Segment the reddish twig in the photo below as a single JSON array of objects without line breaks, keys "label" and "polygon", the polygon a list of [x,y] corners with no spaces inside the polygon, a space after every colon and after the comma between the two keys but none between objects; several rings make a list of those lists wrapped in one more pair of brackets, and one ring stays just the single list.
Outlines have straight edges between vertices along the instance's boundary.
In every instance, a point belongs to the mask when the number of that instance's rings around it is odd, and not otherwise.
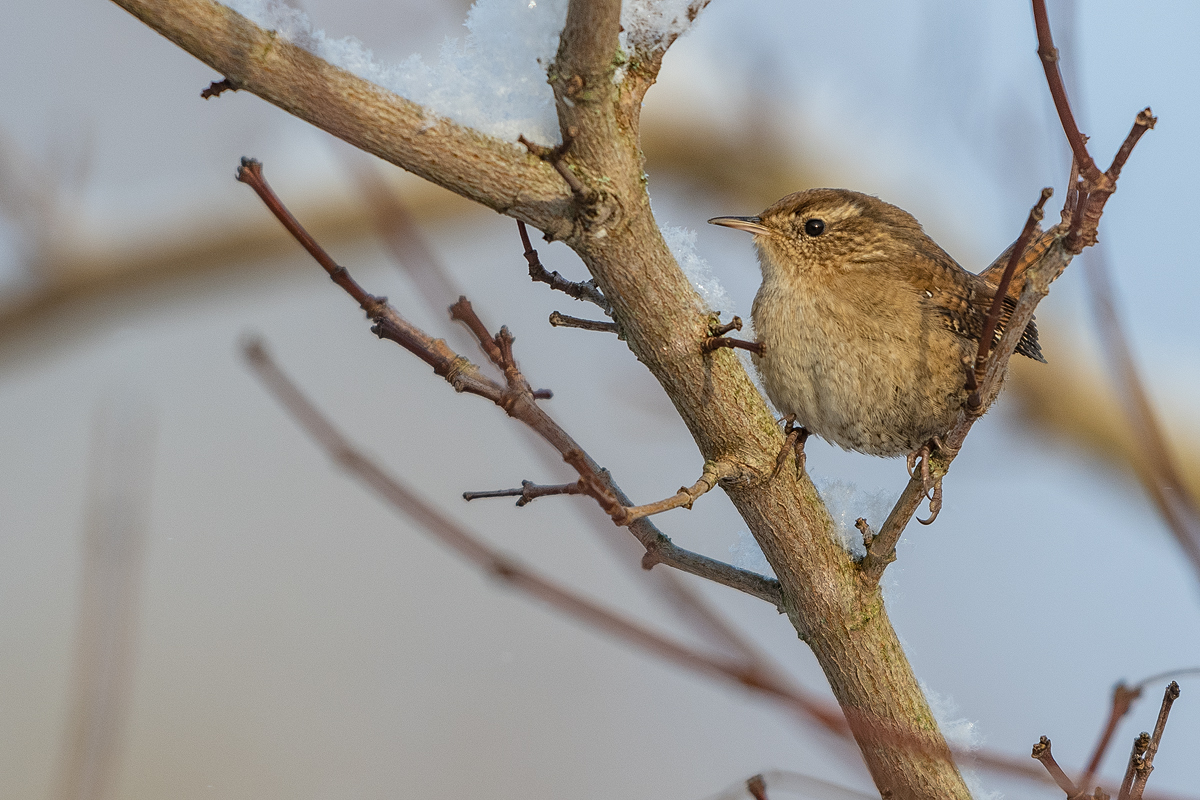
[{"label": "reddish twig", "polygon": [[1130,794],[1130,800],[1141,800],[1150,774],[1154,770],[1153,761],[1159,747],[1173,702],[1180,696],[1180,689],[1177,682],[1173,681],[1166,688],[1155,727],[1141,764],[1137,770],[1137,774],[1132,786]]},{"label": "reddish twig", "polygon": [[291,234],[325,270],[332,280],[356,301],[375,324],[372,330],[381,337],[394,341],[430,365],[438,375],[450,382],[456,390],[479,395],[498,403],[503,401],[504,389],[492,380],[480,374],[476,366],[450,349],[444,341],[430,337],[401,318],[383,297],[376,297],[365,290],[352,278],[346,269],[336,263],[294,217],[265,181],[260,162],[244,158],[237,173],[237,179],[251,187]]},{"label": "reddish twig", "polygon": [[1068,798],[1075,798],[1081,793],[1057,763],[1052,754],[1050,738],[1041,735],[1039,742],[1032,747],[1032,757],[1040,761],[1056,784],[1065,792]]},{"label": "reddish twig", "polygon": [[1102,175],[1086,149],[1086,137],[1080,132],[1073,115],[1062,76],[1058,66],[1059,60],[1058,49],[1054,46],[1045,4],[1045,0],[1032,0],[1033,12],[1038,41],[1038,54],[1044,69],[1048,86],[1065,134],[1080,172],[1088,182],[1095,182]]},{"label": "reddish twig", "polygon": [[1072,151],[1074,163],[1079,175],[1077,203],[1072,207],[1070,233],[1067,239],[1068,251],[1076,255],[1085,247],[1095,244],[1097,227],[1106,202],[1116,189],[1117,178],[1137,142],[1145,132],[1153,127],[1156,121],[1149,107],[1139,113],[1132,128],[1107,171],[1101,172],[1086,148],[1087,137],[1080,132],[1072,111],[1059,67],[1059,54],[1054,45],[1044,0],[1031,0],[1039,45],[1038,52],[1044,68],[1048,86],[1067,139]]},{"label": "reddish twig", "polygon": [[525,223],[518,219],[517,226],[524,250],[523,254],[529,266],[529,275],[532,280],[545,283],[555,290],[563,292],[577,300],[590,302],[600,307],[606,314],[611,316],[612,306],[596,286],[594,280],[575,282],[565,279],[556,271],[550,272],[541,264],[537,250],[533,248]]},{"label": "reddish twig", "polygon": [[997,329],[1000,323],[1005,300],[1018,264],[1044,215],[1044,206],[1053,193],[1053,189],[1048,187],[1043,189],[1039,200],[1031,210],[1022,231],[1013,247],[1006,266],[998,285],[980,339],[973,372],[969,373],[967,387],[969,394],[967,405],[970,410],[977,413],[982,411],[982,402],[977,385],[984,375],[988,358]]},{"label": "reddish twig", "polygon": [[1129,711],[1134,701],[1141,696],[1142,691],[1140,687],[1129,688],[1122,682],[1114,687],[1109,717],[1090,758],[1079,784],[1086,790],[1092,783],[1110,743],[1112,737],[1119,722]]},{"label": "reddish twig", "polygon": [[559,610],[658,656],[704,674],[727,679],[746,687],[777,698],[832,731],[843,731],[846,727],[840,711],[787,686],[756,669],[721,659],[669,640],[590,601],[542,577],[511,558],[496,551],[479,538],[446,517],[354,447],[279,368],[260,341],[250,341],[243,347],[247,359],[265,385],[302,427],[335,462],[367,484],[396,509],[409,516],[429,532],[464,557],[518,589],[546,601]]},{"label": "reddish twig", "polygon": [[[842,710],[817,699],[754,666],[728,661],[670,640],[543,577],[495,549],[442,514],[351,445],[273,361],[260,342],[247,342],[245,356],[269,390],[334,462],[364,482],[393,507],[406,514],[444,544],[511,587],[547,602],[557,610],[649,653],[699,673],[727,680],[774,699],[830,732],[849,741],[850,731]],[[880,729],[884,740],[907,743],[916,749],[927,750],[930,744],[918,732],[893,729],[867,715],[849,709],[845,712],[855,716],[855,724]],[[1005,756],[976,751],[969,754],[979,766],[1036,779],[1038,774]]]},{"label": "reddish twig", "polygon": [[742,331],[743,323],[740,317],[734,315],[729,323],[721,325],[716,324],[719,318],[716,314],[712,316],[713,326],[708,337],[703,340],[701,346],[702,352],[709,353],[721,348],[741,348],[762,356],[766,350],[762,342],[751,342],[730,338],[725,335],[735,330]]},{"label": "reddish twig", "polygon": [[[1058,66],[1058,53],[1053,44],[1044,0],[1032,0],[1041,58],[1052,97],[1074,156],[1063,224],[1037,238],[1027,247],[1020,241],[1031,237],[1036,226],[1028,224],[1009,254],[1004,273],[1027,275],[1021,297],[1010,312],[999,343],[992,347],[998,324],[980,338],[980,355],[973,369],[967,369],[968,413],[943,439],[945,446],[934,462],[933,479],[940,479],[954,459],[974,421],[992,403],[1011,356],[1032,317],[1034,308],[1075,254],[1096,241],[1096,229],[1106,201],[1116,189],[1116,178],[1137,141],[1156,122],[1149,109],[1141,112],[1107,173],[1100,173],[1086,148],[1086,139],[1076,125]],[[894,549],[902,532],[927,494],[926,480],[913,478],[903,491],[860,565],[864,579],[877,581],[894,556]],[[996,292],[989,321],[996,316],[996,306],[1003,303],[1008,291],[1007,281],[1002,277]],[[1032,272],[1045,268],[1034,282]],[[994,351],[994,356],[986,361],[987,352]]]}]

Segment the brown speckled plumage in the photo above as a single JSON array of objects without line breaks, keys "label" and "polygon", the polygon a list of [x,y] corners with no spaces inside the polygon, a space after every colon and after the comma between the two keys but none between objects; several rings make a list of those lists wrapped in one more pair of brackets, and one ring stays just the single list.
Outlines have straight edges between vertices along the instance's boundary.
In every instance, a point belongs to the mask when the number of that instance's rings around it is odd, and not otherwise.
[{"label": "brown speckled plumage", "polygon": [[[768,395],[782,414],[796,414],[796,421],[811,432],[847,449],[883,456],[907,455],[951,428],[965,404],[966,362],[973,361],[995,291],[990,272],[979,276],[965,270],[927,235],[912,215],[875,197],[841,189],[814,189],[787,196],[755,218],[716,218],[713,222],[753,232],[764,279],[753,305],[754,326],[766,352],[755,360]],[[1029,323],[1016,352],[1042,361],[1035,325]],[[1007,296],[999,334],[1014,303]],[[814,220],[824,227],[816,234]]]}]

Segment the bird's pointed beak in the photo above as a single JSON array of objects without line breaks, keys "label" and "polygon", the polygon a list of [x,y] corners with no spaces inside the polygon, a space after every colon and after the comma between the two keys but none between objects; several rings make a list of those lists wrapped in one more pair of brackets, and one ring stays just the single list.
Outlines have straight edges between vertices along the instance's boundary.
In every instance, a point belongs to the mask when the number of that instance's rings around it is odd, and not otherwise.
[{"label": "bird's pointed beak", "polygon": [[707,220],[711,224],[718,225],[746,231],[758,235],[767,235],[771,233],[770,229],[762,225],[761,217],[755,216],[744,217],[734,216],[723,216],[714,218]]}]

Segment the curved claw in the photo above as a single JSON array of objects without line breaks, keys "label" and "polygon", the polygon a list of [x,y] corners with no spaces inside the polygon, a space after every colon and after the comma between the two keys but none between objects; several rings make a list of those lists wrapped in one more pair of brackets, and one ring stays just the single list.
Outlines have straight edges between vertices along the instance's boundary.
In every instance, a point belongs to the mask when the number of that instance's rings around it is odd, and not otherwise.
[{"label": "curved claw", "polygon": [[918,522],[923,525],[928,525],[933,523],[937,518],[942,507],[942,479],[938,478],[935,482],[932,488],[932,496],[929,497],[929,504],[930,516],[926,519],[917,518]]},{"label": "curved claw", "polygon": [[804,446],[810,434],[808,430],[802,426],[795,425],[795,414],[790,414],[778,421],[783,425],[785,441],[777,456],[776,463],[769,480],[773,480],[778,476],[787,460],[789,453],[794,454],[796,460],[797,476],[804,470],[806,462]]}]

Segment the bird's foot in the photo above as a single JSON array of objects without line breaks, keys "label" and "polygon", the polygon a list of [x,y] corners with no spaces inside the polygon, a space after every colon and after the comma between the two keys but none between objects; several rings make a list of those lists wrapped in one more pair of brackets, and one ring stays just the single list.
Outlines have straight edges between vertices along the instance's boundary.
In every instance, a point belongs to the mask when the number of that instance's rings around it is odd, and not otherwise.
[{"label": "bird's foot", "polygon": [[777,456],[775,467],[769,480],[774,480],[780,473],[789,455],[794,454],[798,476],[803,471],[806,461],[804,447],[810,433],[806,428],[795,424],[796,414],[790,414],[781,420],[785,437],[785,441]]},{"label": "bird's foot", "polygon": [[922,483],[923,489],[929,501],[930,516],[926,519],[917,518],[920,523],[925,525],[933,524],[941,510],[943,497],[942,490],[942,476],[932,477],[929,461],[932,454],[942,449],[943,445],[940,439],[935,436],[920,448],[907,456],[907,468],[911,479],[915,479],[919,473]]}]

